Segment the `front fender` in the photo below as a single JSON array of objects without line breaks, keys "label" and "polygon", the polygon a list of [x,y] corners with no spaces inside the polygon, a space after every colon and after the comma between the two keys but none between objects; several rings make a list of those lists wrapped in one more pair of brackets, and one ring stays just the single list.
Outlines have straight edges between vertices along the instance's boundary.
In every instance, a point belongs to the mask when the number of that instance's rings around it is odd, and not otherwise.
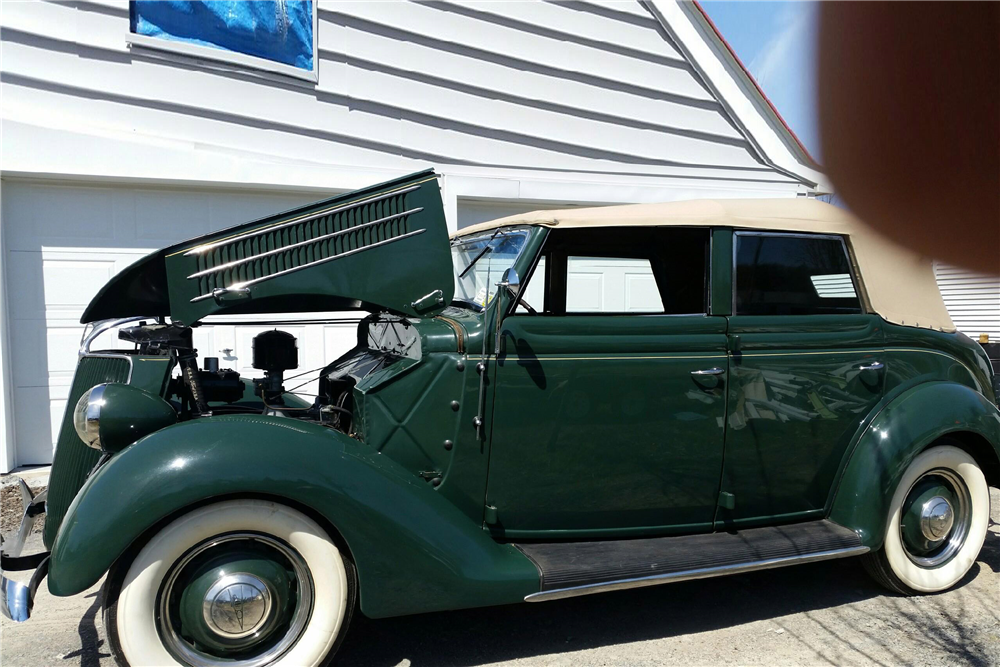
[{"label": "front fender", "polygon": [[341,533],[357,565],[362,612],[373,617],[516,602],[539,589],[539,575],[532,563],[512,546],[495,543],[487,533],[427,484],[389,459],[342,433],[294,419],[254,416],[216,417],[186,422],[159,431],[125,449],[89,478],[70,506],[53,545],[48,582],[54,596],[74,595],[95,584],[128,547],[155,525],[193,505],[217,497],[252,494],[286,498],[320,513]]},{"label": "front fender", "polygon": [[951,382],[930,382],[915,386],[901,394],[880,411],[862,435],[842,476],[831,507],[830,518],[841,525],[858,531],[864,545],[874,550],[881,548],[886,528],[888,509],[899,479],[914,458],[936,440],[950,433],[974,433],[985,438],[1000,458],[1000,411],[984,396],[967,386]]}]

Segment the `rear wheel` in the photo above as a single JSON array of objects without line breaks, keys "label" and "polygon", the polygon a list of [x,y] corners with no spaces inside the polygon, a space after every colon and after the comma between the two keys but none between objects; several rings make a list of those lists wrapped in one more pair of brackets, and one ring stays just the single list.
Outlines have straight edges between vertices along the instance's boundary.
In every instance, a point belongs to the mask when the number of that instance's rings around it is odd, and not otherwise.
[{"label": "rear wheel", "polygon": [[863,561],[867,570],[879,583],[893,591],[904,594],[931,593],[946,590],[960,581],[974,564],[984,542],[990,514],[989,490],[982,472],[972,457],[964,451],[951,445],[940,445],[927,450],[915,458],[902,477],[891,500],[884,545],[879,551],[865,555]]},{"label": "rear wheel", "polygon": [[185,665],[193,667],[260,667],[266,665],[308,666],[328,664],[346,633],[358,592],[354,569],[322,527],[301,512],[277,503],[260,500],[233,500],[202,507],[178,518],[152,537],[130,562],[119,565],[110,574],[105,589],[105,622],[114,656],[121,665]]}]

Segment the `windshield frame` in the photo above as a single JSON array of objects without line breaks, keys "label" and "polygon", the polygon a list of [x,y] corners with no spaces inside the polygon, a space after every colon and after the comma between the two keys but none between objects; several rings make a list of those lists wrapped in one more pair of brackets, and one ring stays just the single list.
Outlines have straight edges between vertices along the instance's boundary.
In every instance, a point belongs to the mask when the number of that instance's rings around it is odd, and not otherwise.
[{"label": "windshield frame", "polygon": [[[531,244],[533,226],[527,225],[518,225],[516,226],[500,226],[490,229],[477,231],[469,234],[453,236],[450,241],[450,248],[452,252],[453,275],[456,281],[455,292],[451,305],[482,313],[496,300],[497,291],[486,285],[486,307],[474,298],[463,298],[464,291],[459,284],[464,278],[459,276],[464,272],[466,277],[475,271],[468,270],[475,264],[488,259],[488,255],[494,254],[492,250],[483,252],[486,248],[493,248],[498,240],[506,236],[523,236],[523,241],[512,260],[491,272],[497,274],[495,281],[490,277],[489,282],[498,282],[504,270],[518,265],[523,259],[526,250]],[[459,247],[486,240],[486,244],[471,263],[456,266],[454,250]]]}]

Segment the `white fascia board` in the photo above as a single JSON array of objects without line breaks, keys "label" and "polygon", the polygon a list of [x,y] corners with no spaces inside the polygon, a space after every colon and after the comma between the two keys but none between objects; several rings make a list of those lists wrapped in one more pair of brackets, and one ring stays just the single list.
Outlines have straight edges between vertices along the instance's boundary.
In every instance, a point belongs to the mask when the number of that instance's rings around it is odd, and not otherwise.
[{"label": "white fascia board", "polygon": [[810,189],[817,194],[831,193],[832,188],[825,174],[807,163],[791,147],[797,143],[754,83],[733,58],[725,44],[721,43],[713,27],[706,22],[701,11],[690,0],[646,0],[647,6],[717,96],[720,102],[764,158],[775,167],[815,185]]}]

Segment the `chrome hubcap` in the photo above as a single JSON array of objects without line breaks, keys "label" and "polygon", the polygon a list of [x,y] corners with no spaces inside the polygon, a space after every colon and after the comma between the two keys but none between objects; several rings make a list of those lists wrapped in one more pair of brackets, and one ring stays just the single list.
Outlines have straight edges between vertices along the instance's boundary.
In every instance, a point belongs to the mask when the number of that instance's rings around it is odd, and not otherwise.
[{"label": "chrome hubcap", "polygon": [[964,545],[970,529],[972,517],[972,502],[971,493],[961,476],[952,470],[942,468],[929,471],[917,479],[908,491],[903,503],[900,530],[901,542],[907,557],[918,566],[928,569],[940,567],[954,558]]},{"label": "chrome hubcap", "polygon": [[289,650],[303,634],[313,609],[314,594],[312,578],[303,558],[289,545],[270,535],[254,533],[233,533],[212,538],[194,547],[173,565],[158,595],[157,625],[165,648],[181,663],[193,667],[260,667],[272,663]]},{"label": "chrome hubcap", "polygon": [[263,625],[270,612],[272,595],[264,581],[254,575],[246,573],[237,573],[220,578],[208,591],[203,602],[203,612],[206,625],[221,637],[231,639],[239,639],[253,634]]},{"label": "chrome hubcap", "polygon": [[923,503],[920,514],[920,526],[922,534],[930,541],[937,541],[943,539],[952,529],[955,517],[953,507],[947,499],[941,496],[936,496]]}]

